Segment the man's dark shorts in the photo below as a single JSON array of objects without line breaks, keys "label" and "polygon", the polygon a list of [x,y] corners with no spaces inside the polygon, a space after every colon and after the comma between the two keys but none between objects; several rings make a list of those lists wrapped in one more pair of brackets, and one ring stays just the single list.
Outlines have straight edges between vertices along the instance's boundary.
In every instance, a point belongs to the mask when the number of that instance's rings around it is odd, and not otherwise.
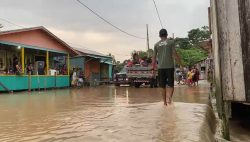
[{"label": "man's dark shorts", "polygon": [[167,69],[158,69],[158,73],[159,85],[161,88],[165,88],[166,86],[170,87],[174,87],[174,68],[171,68]]}]

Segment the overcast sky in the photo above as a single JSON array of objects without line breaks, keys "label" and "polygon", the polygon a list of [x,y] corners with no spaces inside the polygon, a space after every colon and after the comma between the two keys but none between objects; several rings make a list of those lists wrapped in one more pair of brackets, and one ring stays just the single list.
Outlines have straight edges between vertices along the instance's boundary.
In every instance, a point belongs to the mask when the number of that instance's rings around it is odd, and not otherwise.
[{"label": "overcast sky", "polygon": [[[111,53],[111,54],[115,55],[116,59],[121,61],[130,58],[130,53],[134,50],[146,50],[146,40],[142,39],[138,39],[127,35],[117,30],[100,19],[84,7],[79,4],[76,0],[0,0],[0,18],[6,19],[14,23],[25,27],[44,26],[60,38],[71,45],[82,48],[93,50],[105,54]],[[153,0],[80,0],[103,17],[113,24],[131,34],[141,37],[146,37],[146,24],[149,25],[150,48],[153,48],[154,43],[158,41],[158,32],[161,28],[154,5]],[[159,13],[164,27],[168,30],[169,34],[175,33],[175,37],[185,37],[190,29],[197,28],[208,24],[208,17],[207,10],[209,6],[209,0],[155,0],[158,7]],[[19,27],[12,25],[0,19],[0,23],[4,25],[3,31],[4,30],[18,29]]]}]

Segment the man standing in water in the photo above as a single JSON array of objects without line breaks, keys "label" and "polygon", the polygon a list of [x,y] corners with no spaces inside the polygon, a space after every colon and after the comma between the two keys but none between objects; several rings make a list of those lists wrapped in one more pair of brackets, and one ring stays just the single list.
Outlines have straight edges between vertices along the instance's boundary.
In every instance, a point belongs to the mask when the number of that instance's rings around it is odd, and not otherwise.
[{"label": "man standing in water", "polygon": [[179,56],[176,52],[175,47],[174,40],[167,39],[168,34],[166,29],[161,29],[159,33],[161,40],[155,44],[154,48],[153,63],[153,68],[155,71],[156,67],[156,58],[158,61],[158,73],[159,85],[162,89],[162,93],[164,104],[165,105],[170,105],[172,101],[172,98],[174,90],[174,70],[175,72],[174,65],[174,60],[173,58],[181,65],[180,57]]}]

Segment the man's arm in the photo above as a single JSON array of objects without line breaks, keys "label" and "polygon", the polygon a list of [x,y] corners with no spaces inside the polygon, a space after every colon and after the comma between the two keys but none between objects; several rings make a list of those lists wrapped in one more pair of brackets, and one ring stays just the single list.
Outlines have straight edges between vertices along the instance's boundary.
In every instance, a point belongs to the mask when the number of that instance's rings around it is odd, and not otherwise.
[{"label": "man's arm", "polygon": [[152,60],[152,69],[155,69],[156,65],[156,57],[157,56],[153,55]]},{"label": "man's arm", "polygon": [[178,53],[177,53],[175,48],[173,48],[173,55],[177,63],[181,66],[183,66],[181,60],[181,59]]},{"label": "man's arm", "polygon": [[154,51],[152,59],[152,69],[155,70],[156,68],[156,59],[157,51],[156,47],[154,47]]}]

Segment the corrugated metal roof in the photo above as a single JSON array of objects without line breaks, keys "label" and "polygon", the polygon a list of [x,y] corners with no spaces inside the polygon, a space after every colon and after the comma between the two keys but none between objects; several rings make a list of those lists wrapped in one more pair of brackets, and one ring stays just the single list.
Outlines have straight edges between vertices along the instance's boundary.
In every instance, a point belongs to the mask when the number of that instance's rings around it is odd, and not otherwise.
[{"label": "corrugated metal roof", "polygon": [[108,56],[98,52],[86,49],[79,48],[73,47],[73,48],[78,54],[79,55],[74,57],[85,56],[93,58],[100,59],[100,63],[111,64],[111,65],[113,64],[112,61],[112,57],[110,56]]},{"label": "corrugated metal roof", "polygon": [[75,49],[79,56],[80,54],[80,56],[83,55],[81,56],[90,55],[99,56],[109,58],[113,58],[110,56],[108,56],[98,52],[86,49],[73,47],[73,49]]}]

